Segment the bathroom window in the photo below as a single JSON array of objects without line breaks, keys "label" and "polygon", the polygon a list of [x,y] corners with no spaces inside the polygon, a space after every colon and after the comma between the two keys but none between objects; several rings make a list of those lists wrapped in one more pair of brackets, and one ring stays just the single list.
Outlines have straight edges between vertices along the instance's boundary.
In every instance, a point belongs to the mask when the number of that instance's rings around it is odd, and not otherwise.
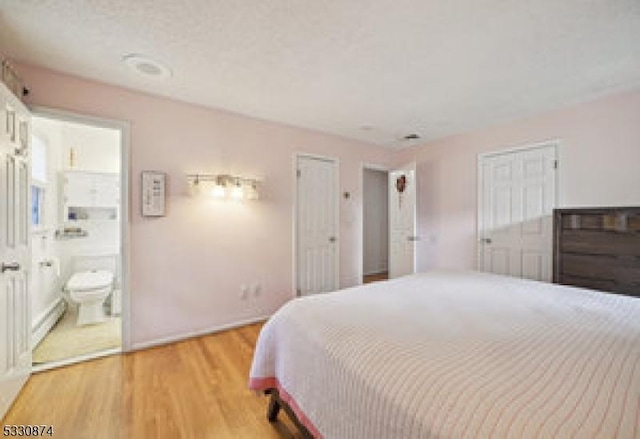
[{"label": "bathroom window", "polygon": [[31,206],[31,219],[32,225],[35,229],[44,227],[44,208],[45,188],[35,185],[31,185],[31,197],[32,201]]},{"label": "bathroom window", "polygon": [[32,147],[31,154],[32,164],[31,173],[32,177],[31,194],[31,222],[34,229],[40,229],[44,227],[45,203],[47,179],[47,149],[45,141],[37,135],[32,135]]},{"label": "bathroom window", "polygon": [[47,183],[47,146],[44,140],[40,137],[34,134],[32,137],[31,153],[32,165],[32,172],[31,172],[33,181],[45,184]]}]

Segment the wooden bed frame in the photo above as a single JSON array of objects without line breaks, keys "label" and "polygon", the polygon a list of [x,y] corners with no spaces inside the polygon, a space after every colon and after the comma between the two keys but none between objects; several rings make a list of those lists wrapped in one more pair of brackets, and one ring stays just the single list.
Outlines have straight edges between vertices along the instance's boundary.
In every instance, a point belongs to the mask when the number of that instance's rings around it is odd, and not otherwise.
[{"label": "wooden bed frame", "polygon": [[288,416],[298,429],[304,439],[313,439],[313,436],[297,417],[295,413],[286,402],[281,399],[278,390],[274,388],[265,390],[265,395],[270,395],[270,399],[267,411],[267,420],[272,423],[276,421],[281,408],[285,411]]}]

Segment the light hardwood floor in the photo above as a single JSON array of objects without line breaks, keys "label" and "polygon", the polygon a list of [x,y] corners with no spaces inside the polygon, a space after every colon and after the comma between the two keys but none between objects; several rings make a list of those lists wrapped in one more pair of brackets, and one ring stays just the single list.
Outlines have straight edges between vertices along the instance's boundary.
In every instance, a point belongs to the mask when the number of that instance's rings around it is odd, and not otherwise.
[{"label": "light hardwood floor", "polygon": [[278,422],[271,424],[266,420],[267,398],[250,391],[247,386],[250,364],[261,323],[128,354],[113,356],[36,374],[32,377],[3,421],[3,425],[48,424],[53,426],[56,438],[74,439],[153,438],[296,438],[301,437],[284,413],[280,413]]},{"label": "light hardwood floor", "polygon": [[385,280],[388,280],[388,273],[386,272],[381,272],[383,273],[378,273],[374,274],[366,275],[363,276],[363,283],[368,283]]}]

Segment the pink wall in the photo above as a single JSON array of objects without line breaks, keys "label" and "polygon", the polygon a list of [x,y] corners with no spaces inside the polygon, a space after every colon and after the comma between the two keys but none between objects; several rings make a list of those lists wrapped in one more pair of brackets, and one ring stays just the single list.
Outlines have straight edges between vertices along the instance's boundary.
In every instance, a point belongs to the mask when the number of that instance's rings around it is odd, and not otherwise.
[{"label": "pink wall", "polygon": [[[377,147],[329,135],[248,118],[101,84],[30,66],[19,66],[19,71],[31,89],[31,104],[131,122],[131,270],[132,342],[140,345],[165,338],[178,337],[270,314],[293,295],[293,163],[295,151],[337,157],[340,161],[340,190],[353,193],[349,202],[341,198],[340,251],[341,287],[358,283],[361,275],[362,208],[361,164],[417,163],[419,244],[418,249],[418,268],[447,267],[470,268],[475,267],[476,225],[476,154],[554,139],[561,140],[560,199],[561,206],[618,205],[640,205],[640,92],[627,93],[525,120],[432,142],[428,144],[393,153]],[[188,198],[185,174],[199,171],[233,173],[261,177],[265,183],[261,201],[241,204]],[[146,169],[162,170],[170,174],[169,214],[166,218],[149,220],[139,216],[139,172]],[[249,302],[240,301],[240,284],[262,283],[262,295]]]},{"label": "pink wall", "polygon": [[[149,344],[157,340],[178,337],[270,314],[291,297],[293,292],[293,247],[294,153],[304,152],[340,158],[340,190],[353,193],[349,202],[341,198],[340,251],[341,287],[358,283],[361,277],[362,245],[361,190],[361,162],[388,165],[391,154],[383,148],[320,133],[267,122],[139,93],[30,66],[20,65],[19,72],[31,89],[29,103],[84,114],[130,122],[131,262],[131,331],[133,345]],[[187,194],[186,174],[195,172],[230,173],[262,178],[263,182],[262,200],[256,202],[238,203],[191,198]],[[169,213],[164,219],[143,219],[139,213],[139,179],[141,170],[160,170],[169,173]],[[240,285],[255,282],[262,284],[262,295],[247,302],[240,301]]]},{"label": "pink wall", "polygon": [[560,160],[559,189],[560,207],[640,205],[640,90],[602,99],[529,119],[436,141],[400,152],[395,159],[397,164],[416,160],[418,184],[418,232],[422,239],[418,244],[418,269],[423,270],[436,267],[475,268],[476,237],[477,155],[484,152],[496,151],[553,139],[560,139]]}]

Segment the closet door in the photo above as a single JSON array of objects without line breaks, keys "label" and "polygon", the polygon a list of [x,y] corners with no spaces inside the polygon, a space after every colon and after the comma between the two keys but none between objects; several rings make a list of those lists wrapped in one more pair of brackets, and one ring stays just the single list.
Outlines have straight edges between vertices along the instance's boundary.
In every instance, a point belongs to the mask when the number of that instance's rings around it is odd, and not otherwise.
[{"label": "closet door", "polygon": [[296,188],[297,198],[296,219],[297,241],[296,251],[297,255],[297,289],[300,296],[332,291],[338,288],[338,244],[337,240],[338,228],[338,166],[336,160],[302,156],[297,156],[297,180]]},{"label": "closet door", "polygon": [[29,114],[21,103],[11,95],[4,85],[0,83],[0,91],[3,127],[0,139],[0,418],[3,417],[31,373],[31,345],[30,305],[28,289],[28,268],[30,263],[29,228],[29,188],[30,182],[29,153]]},{"label": "closet door", "polygon": [[552,271],[552,215],[556,200],[557,145],[553,143],[547,143],[522,149],[479,156],[479,201],[478,205],[479,267],[482,271],[511,276],[550,282]]}]

